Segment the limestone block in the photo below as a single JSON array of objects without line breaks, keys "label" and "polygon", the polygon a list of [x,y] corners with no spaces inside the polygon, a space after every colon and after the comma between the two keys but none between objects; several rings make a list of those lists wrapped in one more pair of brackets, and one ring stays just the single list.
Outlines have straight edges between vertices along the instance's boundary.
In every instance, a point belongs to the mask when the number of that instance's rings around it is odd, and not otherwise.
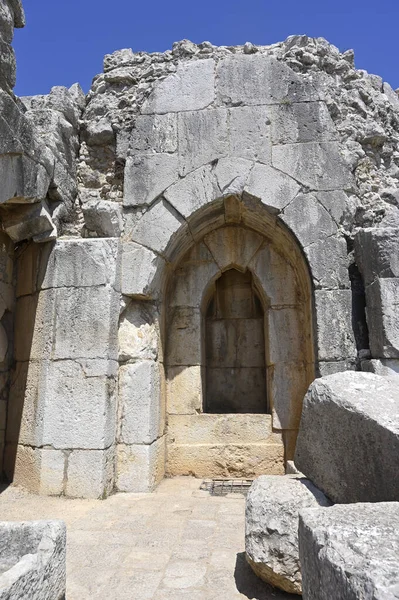
[{"label": "limestone block", "polygon": [[82,208],[85,222],[85,226],[90,232],[94,232],[99,237],[120,237],[123,229],[123,225],[122,210],[120,204],[103,200],[95,200],[83,204]]},{"label": "limestone block", "polygon": [[188,366],[201,364],[201,337],[200,333],[201,323],[201,315],[199,309],[187,307],[175,307],[170,311],[169,320],[169,333],[167,347],[167,364],[170,366]]},{"label": "limestone block", "polygon": [[278,145],[272,147],[272,166],[289,175],[312,190],[344,190],[351,189],[354,184],[352,175],[349,166],[345,163],[340,151],[340,146],[338,142],[302,143]]},{"label": "limestone block", "polygon": [[51,178],[44,166],[34,161],[27,156],[20,154],[5,154],[0,156],[0,176],[3,183],[0,194],[0,204],[6,202],[37,202],[46,198]]},{"label": "limestone block", "polygon": [[266,57],[260,54],[244,55],[229,57],[219,61],[216,70],[216,94],[218,102],[230,105],[264,105],[288,102],[296,102],[318,100],[318,94],[311,84],[305,82],[285,64],[271,57]]},{"label": "limestone block", "polygon": [[70,497],[81,498],[95,498],[104,499],[112,492],[114,483],[114,469],[115,453],[114,446],[104,450],[81,450],[75,449],[68,455],[66,482],[65,495]]},{"label": "limestone block", "polygon": [[161,409],[160,384],[160,368],[158,363],[153,361],[143,361],[132,364],[121,366],[119,370],[119,400],[120,420],[118,442],[125,444],[150,444],[157,439],[163,428]]},{"label": "limestone block", "polygon": [[203,375],[201,366],[180,366],[176,367],[168,367],[166,376],[167,396],[167,411],[169,415],[178,415],[197,414],[202,411],[203,402],[202,391],[202,381]]},{"label": "limestone block", "polygon": [[2,225],[3,229],[11,239],[15,242],[32,239],[38,242],[51,240],[57,238],[57,229],[50,214],[47,203],[43,201],[29,206],[23,205],[3,213],[2,218]]},{"label": "limestone block", "polygon": [[280,362],[268,368],[267,372],[268,380],[268,387],[271,397],[269,400],[272,408],[273,424],[274,429],[281,430],[289,429],[292,430],[297,430],[300,422],[303,398],[309,385],[314,378],[314,371],[312,363],[307,363],[300,360],[302,358],[300,354],[296,362]]},{"label": "limestone block", "polygon": [[299,194],[291,202],[280,216],[282,220],[294,233],[303,247],[304,247],[333,235],[337,233],[337,226],[328,212],[318,201],[314,194]]},{"label": "limestone block", "polygon": [[323,377],[330,375],[350,370],[356,371],[356,359],[354,358],[352,359],[337,361],[319,361],[318,366],[319,376]]},{"label": "limestone block", "polygon": [[227,109],[208,109],[204,111],[188,112],[179,113],[178,118],[178,137],[179,159],[179,174],[183,176],[201,166],[208,163],[225,156],[228,154],[227,125]]},{"label": "limestone block", "polygon": [[108,375],[109,370],[108,361],[87,361],[81,363],[75,360],[60,360],[46,364],[46,382],[42,445],[51,445],[56,448],[104,449],[109,447],[114,441],[115,415],[116,408],[115,393],[115,375]]},{"label": "limestone block", "polygon": [[377,278],[392,278],[399,277],[399,229],[390,227],[391,228],[370,228],[362,229],[355,235],[355,253],[356,261],[362,273],[366,287]]},{"label": "limestone block", "polygon": [[255,480],[248,493],[246,501],[245,524],[245,547],[247,560],[254,571],[260,578],[272,585],[280,588],[289,593],[301,594],[301,568],[299,560],[298,533],[299,511],[307,507],[330,506],[329,499],[308,480],[297,475],[291,476],[262,476]]},{"label": "limestone block", "polygon": [[244,106],[229,109],[229,156],[238,157],[250,160],[254,160],[260,163],[271,164],[270,108],[262,106]]},{"label": "limestone block", "polygon": [[238,267],[243,271],[247,269],[248,265],[252,258],[263,243],[264,238],[251,230],[230,226],[226,227],[220,228],[213,231],[204,237],[204,242],[209,249],[214,259],[220,270],[226,270],[227,268]]},{"label": "limestone block", "polygon": [[147,153],[151,152],[160,153],[174,153],[177,149],[177,116],[174,112],[169,114],[153,115],[139,115],[136,120],[134,128],[131,136],[130,147],[132,151]]},{"label": "limestone block", "polygon": [[119,281],[120,261],[119,252],[120,248],[118,239],[62,239],[55,243],[47,260],[42,261],[40,277],[40,289],[64,287],[82,288],[109,284],[119,290]]},{"label": "limestone block", "polygon": [[326,509],[320,508],[303,510],[300,514],[299,523],[299,549],[303,580],[303,597],[307,600],[330,600],[332,589],[336,598],[374,598],[378,600],[393,600],[398,598],[399,581],[397,567],[397,557],[399,553],[399,503],[386,503],[339,505]]},{"label": "limestone block", "polygon": [[214,100],[214,62],[211,58],[198,61],[184,62],[180,62],[177,66],[176,72],[170,75],[163,80],[157,83],[151,95],[142,108],[142,114],[158,114],[185,111],[190,111],[199,110],[208,107]]},{"label": "limestone block", "polygon": [[153,490],[164,477],[165,469],[165,435],[149,445],[131,445],[117,444],[117,451],[116,474],[116,490],[123,492],[148,492]]},{"label": "limestone block", "polygon": [[0,523],[1,541],[1,559],[0,596],[1,600],[29,598],[33,600],[61,600],[65,597],[66,585],[66,527],[64,521],[46,521],[6,522]]},{"label": "limestone block", "polygon": [[204,413],[200,414],[169,414],[168,421],[168,438],[172,443],[197,445],[206,444],[243,444],[278,443],[280,439],[279,435],[273,433],[271,416],[266,414],[215,414]]},{"label": "limestone block", "polygon": [[303,102],[299,103],[284,103],[270,108],[269,112],[271,123],[271,139],[273,144],[282,144],[316,142],[327,142],[334,141],[338,139],[337,133],[333,122],[326,106],[324,102]]},{"label": "limestone block", "polygon": [[318,360],[330,361],[350,358],[354,358],[356,354],[351,318],[352,310],[352,298],[350,290],[316,290],[315,295],[317,338]]},{"label": "limestone block", "polygon": [[178,180],[179,173],[178,166],[178,156],[174,154],[162,153],[158,154],[137,155],[133,157],[128,157],[126,161],[125,172],[123,206],[126,207],[144,205],[149,205],[171,185]]},{"label": "limestone block", "polygon": [[338,224],[343,223],[350,212],[350,205],[347,194],[341,190],[336,190],[332,191],[319,191],[314,194],[323,207],[327,210],[333,219]]},{"label": "limestone block", "polygon": [[256,164],[252,170],[245,188],[245,192],[260,199],[262,203],[274,212],[279,212],[292,201],[299,191],[300,187],[296,181],[268,165]]},{"label": "limestone block", "polygon": [[295,460],[297,467],[334,501],[339,503],[393,501],[399,499],[399,492],[397,484],[397,454],[399,447],[399,393],[395,380],[367,373],[349,371],[318,379],[311,385],[304,399],[300,431],[298,436]]},{"label": "limestone block", "polygon": [[399,313],[398,309],[399,297],[399,278],[387,278],[385,279],[378,279],[366,288],[366,313],[370,339],[370,347],[373,358],[399,358]]},{"label": "limestone block", "polygon": [[[39,360],[49,358],[51,354],[54,340],[54,332],[53,328],[54,324],[56,301],[56,289],[45,290],[33,296],[23,296],[17,299],[16,305],[15,316],[14,354],[17,361]],[[81,331],[75,332],[75,336],[81,336]],[[73,331],[69,333],[73,336]]]},{"label": "limestone block", "polygon": [[165,267],[165,261],[159,256],[150,250],[143,246],[134,242],[123,242],[122,249],[122,271],[121,290],[124,295],[133,296],[140,296],[148,298],[156,298],[160,294],[162,277],[163,271]]},{"label": "limestone block", "polygon": [[31,492],[46,495],[53,495],[57,496],[63,493],[65,465],[66,458],[62,450],[56,450],[49,448],[36,448],[8,442],[6,446],[4,467],[8,478],[12,479],[14,484],[18,485]]},{"label": "limestone block", "polygon": [[262,289],[267,296],[271,307],[296,304],[300,296],[297,280],[296,272],[291,264],[269,244],[264,244],[258,250],[249,263],[249,268],[259,281]]},{"label": "limestone block", "polygon": [[168,443],[167,474],[172,476],[185,475],[198,477],[239,478],[254,477],[265,474],[284,475],[284,446],[281,439],[278,443],[253,443],[229,444],[224,443],[218,444],[182,444]]},{"label": "limestone block", "polygon": [[269,358],[270,363],[274,364],[283,361],[289,362],[304,358],[304,349],[308,340],[306,339],[308,334],[303,326],[302,317],[300,308],[287,308],[272,309],[268,311]]},{"label": "limestone block", "polygon": [[220,272],[219,269],[207,247],[204,243],[200,242],[193,247],[184,257],[173,275],[173,287],[170,292],[169,297],[169,306],[186,306],[195,308],[202,306],[203,300],[209,284]]},{"label": "limestone block", "polygon": [[84,131],[84,139],[89,146],[105,146],[113,143],[115,138],[115,134],[110,121],[106,118],[101,118],[97,120],[91,120],[88,122]]},{"label": "limestone block", "polygon": [[312,275],[312,280],[316,289],[346,288],[350,288],[350,282],[348,272],[348,254],[346,241],[343,237],[333,236],[324,239],[318,240],[305,248],[304,251],[307,256]]},{"label": "limestone block", "polygon": [[118,334],[119,346],[119,361],[136,360],[156,360],[158,356],[159,347],[158,318],[154,307],[145,302],[137,301],[130,302],[121,316]]},{"label": "limestone block", "polygon": [[[189,243],[188,238],[192,243],[192,239],[188,232],[183,220],[165,200],[161,199],[156,202],[141,215],[134,216],[130,222],[127,218],[127,223],[125,229],[128,239],[144,246],[160,254],[167,254],[174,245],[173,242],[175,237],[178,244],[183,247]],[[179,236],[176,235],[179,230]]]},{"label": "limestone block", "polygon": [[378,360],[372,359],[374,360],[363,360],[361,363],[361,370],[365,372],[369,372],[385,377],[393,377],[399,374],[399,359],[384,359]]},{"label": "limestone block", "polygon": [[244,190],[250,171],[253,167],[253,163],[247,160],[239,158],[222,158],[217,161],[214,171],[218,187],[223,197],[227,198],[231,195],[241,195]]},{"label": "limestone block", "polygon": [[211,165],[206,165],[192,172],[167,189],[164,196],[180,214],[187,218],[197,210],[216,199],[220,195]]}]

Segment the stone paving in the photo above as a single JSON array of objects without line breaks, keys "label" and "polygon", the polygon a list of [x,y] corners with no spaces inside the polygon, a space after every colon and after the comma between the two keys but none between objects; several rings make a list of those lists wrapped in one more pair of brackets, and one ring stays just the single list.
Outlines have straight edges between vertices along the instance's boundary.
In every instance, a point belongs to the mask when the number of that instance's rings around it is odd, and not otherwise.
[{"label": "stone paving", "polygon": [[73,500],[56,497],[38,497],[12,487],[6,488],[0,496],[1,520],[62,519],[67,523],[67,600],[234,600],[238,599],[267,600],[286,600],[299,598],[271,588],[256,578],[246,563],[244,556],[244,497],[235,494],[225,497],[214,497],[199,489],[201,481],[193,478],[165,479],[153,494],[117,494],[104,501],[90,500]]}]

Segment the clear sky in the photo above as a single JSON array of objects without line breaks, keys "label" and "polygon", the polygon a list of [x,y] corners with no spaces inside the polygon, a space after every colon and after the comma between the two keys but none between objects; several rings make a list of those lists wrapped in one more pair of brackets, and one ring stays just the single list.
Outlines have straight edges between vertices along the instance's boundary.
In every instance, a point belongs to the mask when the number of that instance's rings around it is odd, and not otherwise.
[{"label": "clear sky", "polygon": [[171,48],[173,42],[186,38],[198,43],[206,40],[216,45],[234,45],[249,42],[265,45],[280,41],[293,34],[306,34],[313,37],[323,36],[343,51],[354,48],[356,66],[381,76],[395,88],[399,88],[399,0],[202,0],[198,2],[185,0],[24,0],[27,22],[25,29],[15,31],[14,45],[17,56],[17,85],[15,91],[17,95],[29,95],[47,93],[53,85],[69,85],[78,81],[87,93],[94,75],[102,71],[102,59],[105,54],[121,48],[131,48],[135,51],[162,51]]}]

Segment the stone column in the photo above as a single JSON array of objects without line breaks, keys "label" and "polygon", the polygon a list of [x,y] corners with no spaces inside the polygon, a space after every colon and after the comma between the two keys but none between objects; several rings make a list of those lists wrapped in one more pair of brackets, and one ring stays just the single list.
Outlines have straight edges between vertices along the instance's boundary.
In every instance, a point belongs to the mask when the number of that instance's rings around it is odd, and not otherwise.
[{"label": "stone column", "polygon": [[15,371],[10,391],[5,464],[8,477],[18,484],[38,493],[79,497],[104,497],[112,490],[114,483],[114,451],[116,420],[117,333],[120,305],[119,240],[112,238],[100,239],[66,239],[39,247],[33,244],[27,247],[18,262],[18,271],[15,334]]}]

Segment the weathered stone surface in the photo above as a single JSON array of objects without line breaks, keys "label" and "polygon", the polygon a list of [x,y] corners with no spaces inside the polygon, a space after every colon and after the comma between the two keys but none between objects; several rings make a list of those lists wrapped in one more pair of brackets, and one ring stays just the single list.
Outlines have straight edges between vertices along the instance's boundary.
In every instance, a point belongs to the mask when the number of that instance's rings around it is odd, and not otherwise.
[{"label": "weathered stone surface", "polygon": [[336,599],[374,598],[378,600],[393,600],[398,598],[399,581],[397,567],[397,557],[399,553],[398,529],[399,525],[399,505],[396,501],[388,503],[357,504],[325,508],[307,509],[301,511],[299,521],[299,547],[303,581],[303,597],[307,600],[330,600],[332,593]]},{"label": "weathered stone surface", "polygon": [[356,357],[356,350],[352,326],[352,296],[350,290],[316,290],[315,293],[318,359],[325,361],[333,361]]},{"label": "weathered stone surface", "polygon": [[104,450],[86,450],[74,449],[68,456],[65,493],[68,497],[77,498],[97,498],[104,499],[112,492],[114,484],[114,473],[115,453],[114,446]]},{"label": "weathered stone surface", "polygon": [[202,358],[202,352],[200,331],[201,325],[201,313],[199,307],[195,308],[185,307],[175,307],[170,311],[169,320],[170,318],[167,360],[168,366],[183,366],[200,365]]},{"label": "weathered stone surface", "polygon": [[357,263],[362,273],[364,280],[366,286],[372,283],[377,277],[382,278],[394,278],[399,277],[399,229],[391,228],[367,228],[359,231],[355,237],[355,254]]},{"label": "weathered stone surface", "polygon": [[254,160],[260,163],[271,164],[271,140],[270,136],[271,114],[269,107],[259,106],[244,106],[229,109],[228,113],[229,117],[229,156],[238,157],[250,160]]},{"label": "weathered stone surface", "polygon": [[312,194],[298,194],[286,207],[280,217],[283,221],[295,234],[304,248],[320,240],[323,240],[337,232],[337,226],[328,212],[318,201],[316,196]]},{"label": "weathered stone surface", "polygon": [[349,371],[318,379],[311,385],[304,399],[301,423],[296,449],[295,462],[298,468],[333,501],[339,503],[394,501],[399,499],[399,489],[397,479],[397,459],[399,443],[399,392],[394,380],[367,373],[351,372]]},{"label": "weathered stone surface", "polygon": [[204,242],[209,249],[217,265],[221,271],[238,266],[245,271],[249,263],[260,247],[262,245],[264,238],[256,233],[246,229],[234,227],[225,227],[216,230],[204,237]]},{"label": "weathered stone surface", "polygon": [[243,192],[251,170],[253,166],[253,163],[247,160],[238,158],[223,158],[218,160],[214,170],[216,180],[222,196],[227,198],[232,195],[239,195]]},{"label": "weathered stone surface", "polygon": [[0,600],[22,600],[28,597],[34,600],[61,600],[65,597],[66,585],[66,526],[62,521],[32,521],[28,522],[2,522],[0,526],[1,535],[0,590]]},{"label": "weathered stone surface", "polygon": [[30,158],[21,154],[5,154],[0,156],[0,175],[3,182],[4,180],[0,196],[0,203],[11,202],[36,202],[45,199],[50,183],[50,176],[45,167],[35,162]]},{"label": "weathered stone surface", "polygon": [[164,261],[161,257],[142,245],[132,242],[124,242],[122,246],[122,269],[121,290],[123,294],[131,296],[142,296],[148,298],[157,297],[159,293],[160,283],[162,276],[162,272],[165,266]]},{"label": "weathered stone surface", "polygon": [[152,94],[143,107],[142,114],[158,114],[183,111],[198,110],[208,107],[214,101],[214,62],[211,58],[195,62],[187,62],[179,63],[176,72],[157,84]]},{"label": "weathered stone surface", "polygon": [[132,152],[136,152],[149,153],[153,152],[158,153],[174,153],[177,149],[177,116],[174,112],[169,114],[153,115],[140,115],[136,120],[130,143],[130,148]]},{"label": "weathered stone surface", "polygon": [[399,359],[384,359],[378,360],[374,359],[372,360],[363,360],[361,363],[361,367],[362,371],[366,372],[370,372],[384,377],[391,377],[399,374]]},{"label": "weathered stone surface", "polygon": [[123,312],[121,316],[118,333],[119,347],[119,361],[140,360],[157,360],[159,351],[158,344],[159,333],[158,332],[158,321],[156,309],[150,304],[146,302],[136,301],[131,301]]},{"label": "weathered stone surface", "polygon": [[165,435],[149,445],[131,445],[117,444],[116,472],[116,490],[123,492],[141,492],[152,491],[157,484],[162,480],[165,472]]},{"label": "weathered stone surface", "polygon": [[304,249],[309,262],[313,280],[316,289],[320,288],[325,289],[336,289],[349,288],[350,284],[348,272],[348,257],[347,246],[345,238],[338,236],[332,236],[317,241],[311,244]]},{"label": "weathered stone surface", "polygon": [[10,237],[15,242],[32,239],[37,242],[45,242],[53,240],[57,237],[57,229],[49,212],[49,205],[44,201],[27,206],[19,206],[11,211],[7,210],[2,216],[2,225],[4,230]]},{"label": "weathered stone surface", "polygon": [[275,212],[279,212],[292,201],[299,191],[300,187],[293,179],[273,168],[269,166],[257,163],[251,171],[248,181],[244,189],[245,192],[260,199],[265,206]]},{"label": "weathered stone surface", "polygon": [[118,441],[123,444],[150,444],[156,440],[162,432],[163,426],[161,410],[160,385],[160,368],[157,362],[147,360],[122,366],[119,370],[119,394],[120,426]]},{"label": "weathered stone surface", "polygon": [[310,142],[328,142],[336,140],[338,137],[332,119],[324,102],[303,102],[299,103],[286,103],[270,108],[269,112],[271,124],[271,138],[273,144],[307,143]]},{"label": "weathered stone surface", "polygon": [[120,237],[123,229],[123,223],[122,212],[120,204],[113,202],[96,200],[92,202],[90,201],[84,204],[82,208],[86,227],[89,232],[99,237]]},{"label": "weathered stone surface", "polygon": [[216,199],[220,194],[214,176],[211,165],[206,165],[194,171],[193,171],[166,190],[164,196],[179,213],[187,218],[197,210]]},{"label": "weathered stone surface", "polygon": [[398,308],[399,298],[399,278],[385,278],[383,279],[378,279],[366,288],[366,312],[370,338],[370,347],[373,358],[399,358],[399,312]]},{"label": "weathered stone surface", "polygon": [[127,207],[131,206],[148,205],[159,196],[172,184],[178,179],[178,156],[173,154],[164,153],[156,154],[140,155],[128,158],[126,163],[123,205]]},{"label": "weathered stone surface", "polygon": [[216,71],[216,90],[217,100],[221,103],[232,105],[246,104],[250,105],[275,104],[287,101],[295,102],[302,101],[318,100],[318,94],[311,84],[305,83],[286,65],[277,61],[273,58],[255,54],[256,55],[240,55],[222,60],[218,63]]},{"label": "weathered stone surface", "polygon": [[301,572],[299,559],[298,536],[298,523],[299,511],[304,508],[331,505],[330,501],[307,479],[297,476],[287,476],[282,477],[270,476],[262,476],[255,480],[248,493],[246,503],[246,517],[245,548],[247,560],[256,574],[268,583],[291,593],[301,594]]},{"label": "weathered stone surface", "polygon": [[354,184],[350,170],[344,161],[340,153],[340,148],[338,142],[324,142],[316,143],[301,143],[272,146],[272,166],[292,177],[312,190],[342,190],[351,189]]},{"label": "weathered stone surface", "polygon": [[166,379],[167,391],[167,409],[169,415],[177,414],[178,415],[197,414],[201,412],[203,407],[202,384],[203,369],[199,366],[179,366],[175,367],[168,367]]}]

